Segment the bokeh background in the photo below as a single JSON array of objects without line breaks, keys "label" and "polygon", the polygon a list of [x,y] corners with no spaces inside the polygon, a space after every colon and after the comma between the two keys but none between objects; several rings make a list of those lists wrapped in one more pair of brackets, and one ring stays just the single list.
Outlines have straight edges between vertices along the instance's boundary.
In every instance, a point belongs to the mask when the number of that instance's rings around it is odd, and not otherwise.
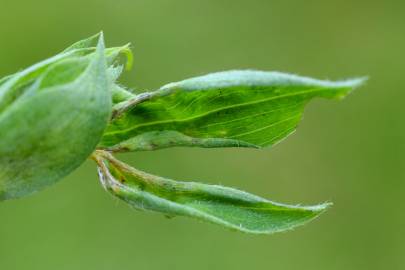
[{"label": "bokeh background", "polygon": [[121,155],[123,159],[143,170],[180,180],[197,180],[237,187],[279,202],[312,204],[332,200],[336,205],[318,219],[293,231],[267,236],[246,235],[185,218],[167,219],[158,214],[136,212],[108,195],[99,185],[94,165],[90,161],[55,186],[28,198],[0,203],[0,269],[59,269],[146,269],[235,269],[343,269],[348,270],[405,269],[405,157],[405,128],[403,119],[405,102],[405,1],[385,1],[345,0],[324,1],[244,0],[221,1],[215,0],[78,0],[60,1],[42,0],[30,1],[0,0],[0,75],[6,75],[52,55],[75,41],[103,30],[109,47],[132,42],[135,56],[135,68],[120,80],[126,85],[142,90],[152,90],[165,83],[215,71],[239,68],[285,71],[325,79],[340,79],[356,76],[370,75],[369,83],[341,102],[316,100],[307,107],[303,121],[295,134],[273,148],[262,151],[247,149],[171,149],[154,152]]}]

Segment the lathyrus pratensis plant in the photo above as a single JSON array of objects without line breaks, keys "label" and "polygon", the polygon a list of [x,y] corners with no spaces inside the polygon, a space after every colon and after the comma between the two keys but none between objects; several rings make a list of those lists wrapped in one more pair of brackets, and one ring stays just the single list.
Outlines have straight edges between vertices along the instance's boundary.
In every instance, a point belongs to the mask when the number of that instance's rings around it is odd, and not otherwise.
[{"label": "lathyrus pratensis plant", "polygon": [[[334,82],[317,80],[283,73],[246,70],[220,72],[168,84],[155,91],[136,94],[116,82],[125,66],[130,67],[132,56],[128,46],[105,48],[102,33],[76,43],[55,56],[0,80],[0,200],[19,198],[41,190],[65,177],[90,157],[97,163],[99,178],[105,190],[137,209],[161,212],[168,216],[189,216],[244,232],[267,234],[287,230],[303,224],[319,215],[328,207],[329,203],[312,206],[299,206],[280,204],[236,189],[193,182],[180,182],[142,172],[116,159],[113,154],[119,152],[148,151],[177,146],[214,148],[221,147],[236,147],[261,148],[274,145],[294,131],[306,105],[313,98],[341,99],[362,83],[363,79]],[[122,53],[128,57],[126,63],[120,63]]]}]

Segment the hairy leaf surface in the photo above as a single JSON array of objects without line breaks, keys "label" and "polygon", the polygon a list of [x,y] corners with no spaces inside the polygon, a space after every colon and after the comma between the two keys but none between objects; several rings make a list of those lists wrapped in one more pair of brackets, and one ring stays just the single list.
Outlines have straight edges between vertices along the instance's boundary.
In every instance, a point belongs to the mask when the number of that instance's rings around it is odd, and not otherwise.
[{"label": "hairy leaf surface", "polygon": [[249,233],[266,234],[287,230],[303,224],[313,219],[325,210],[329,204],[324,204],[306,207],[302,206],[294,206],[276,203],[248,193],[231,188],[192,182],[185,182],[175,181],[148,174],[135,169],[117,160],[106,152],[98,151],[95,158],[99,166],[99,176],[103,185],[110,193],[126,202],[137,209],[160,212],[168,216],[186,216],[221,225],[231,229]]},{"label": "hairy leaf surface", "polygon": [[0,200],[16,198],[21,197],[42,189],[63,177],[79,166],[91,153],[99,141],[106,126],[111,112],[111,83],[108,77],[104,43],[101,36],[96,51],[86,58],[73,57],[68,59],[63,57],[57,61],[49,60],[14,75],[5,82],[0,89],[0,103],[4,105],[0,115]]},{"label": "hairy leaf surface", "polygon": [[[72,80],[78,76],[94,57],[96,47],[100,34],[97,34],[87,39],[77,42],[62,52],[52,57],[38,63],[22,71],[0,79],[0,114],[15,101],[26,94],[27,90],[30,94],[33,88],[46,88],[46,84],[40,86],[38,81],[43,79],[45,73],[48,74],[47,79],[53,81],[57,84],[65,83]],[[122,66],[114,66],[116,60],[119,55],[123,53],[127,54],[127,68],[132,65],[132,55],[127,46],[108,48],[104,49],[107,63],[110,67],[108,69],[108,74],[112,81],[115,81],[119,76],[122,70]]]},{"label": "hairy leaf surface", "polygon": [[333,99],[340,99],[362,83],[363,79],[358,79],[338,82],[324,81],[275,72],[267,72],[246,70],[221,72],[169,84],[154,92],[149,93],[149,98],[137,103],[130,99],[116,105],[120,112],[109,125],[103,137],[100,147],[115,151],[129,151],[152,150],[174,146],[223,147],[263,147],[275,144],[294,131],[302,115],[305,106],[312,98],[319,97]]}]

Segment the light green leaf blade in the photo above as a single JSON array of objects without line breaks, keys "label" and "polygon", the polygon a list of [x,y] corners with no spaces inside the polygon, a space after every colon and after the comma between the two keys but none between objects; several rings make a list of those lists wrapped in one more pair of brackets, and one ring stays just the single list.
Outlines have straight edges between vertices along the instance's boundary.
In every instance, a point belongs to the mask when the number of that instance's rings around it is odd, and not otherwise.
[{"label": "light green leaf blade", "polygon": [[[8,100],[7,106],[0,114],[0,200],[12,199],[28,195],[54,183],[78,167],[94,150],[102,135],[111,113],[111,97],[110,90],[112,82],[108,79],[107,68],[103,39],[100,37],[97,49],[92,55],[84,68],[80,65],[75,66],[80,70],[75,70],[71,65],[67,65],[70,74],[75,74],[67,80],[60,78],[59,85],[47,71],[51,72],[55,68],[60,68],[62,72],[64,62],[57,61],[40,66],[41,72],[32,68],[17,74],[18,80],[13,77],[7,81],[1,86],[5,86],[13,79],[15,84],[3,89],[18,89],[13,85],[17,85],[26,78],[20,75],[24,73],[29,76],[35,73],[36,80],[16,98]],[[45,88],[41,88],[41,82],[46,82]],[[47,69],[42,69],[45,65]]]},{"label": "light green leaf blade", "polygon": [[193,182],[179,182],[148,174],[135,169],[117,160],[106,152],[98,151],[93,157],[97,161],[100,179],[104,187],[112,194],[139,210],[160,212],[168,216],[185,216],[220,225],[227,228],[248,233],[261,234],[269,234],[288,230],[304,224],[321,214],[330,204],[324,204],[313,206],[293,206],[276,203],[245,192],[230,188]]},{"label": "light green leaf blade", "polygon": [[[96,50],[97,41],[102,34],[101,33],[75,43],[60,53],[54,56],[33,65],[19,72],[0,79],[0,113],[6,110],[8,106],[23,95],[28,89],[32,90],[32,87],[38,87],[38,85],[34,85],[38,79],[60,62],[69,61],[73,59],[87,59],[87,64],[93,56]],[[119,76],[122,70],[118,67],[113,67],[118,56],[123,53],[128,56],[127,65],[128,66],[132,65],[132,56],[128,47],[129,45],[120,47],[108,48],[104,50],[109,67],[109,75],[114,82]],[[53,72],[54,77],[58,77],[53,80],[57,81],[62,78],[66,77],[66,69],[61,73]],[[72,70],[76,70],[73,65]]]},{"label": "light green leaf blade", "polygon": [[226,147],[263,147],[275,144],[293,132],[301,118],[305,106],[312,98],[319,97],[333,99],[340,99],[362,83],[365,79],[358,79],[336,82],[318,80],[275,72],[267,72],[246,70],[221,72],[169,84],[155,92],[149,93],[149,99],[142,102],[135,102],[131,99],[115,105],[121,111],[118,115],[109,125],[99,147],[114,151],[130,151],[153,150],[173,146]]},{"label": "light green leaf blade", "polygon": [[10,79],[13,75],[9,75],[9,76],[4,77],[0,79],[0,86]]},{"label": "light green leaf blade", "polygon": [[117,103],[125,102],[128,100],[130,100],[136,97],[136,95],[130,92],[121,86],[116,84],[114,84],[112,88],[112,99],[114,104],[119,104]]},{"label": "light green leaf blade", "polygon": [[27,87],[30,87],[35,81],[39,77],[52,65],[69,58],[74,57],[78,57],[87,55],[94,52],[95,47],[78,47],[76,48],[72,47],[72,49],[68,49],[52,57],[40,62],[33,65],[27,68],[22,71],[4,78],[0,82],[0,113],[5,110],[5,109],[22,95],[23,95]]},{"label": "light green leaf blade", "polygon": [[101,32],[100,32],[88,38],[76,42],[64,50],[62,53],[64,53],[77,50],[89,48],[96,47],[100,37],[101,36],[104,34]]}]

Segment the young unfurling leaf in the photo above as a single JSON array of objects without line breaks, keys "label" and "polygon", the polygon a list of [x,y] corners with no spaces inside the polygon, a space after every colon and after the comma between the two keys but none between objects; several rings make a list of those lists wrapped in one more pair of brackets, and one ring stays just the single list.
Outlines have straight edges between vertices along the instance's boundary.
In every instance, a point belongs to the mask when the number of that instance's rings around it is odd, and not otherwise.
[{"label": "young unfurling leaf", "polygon": [[112,83],[111,79],[112,67],[107,69],[107,63],[113,61],[112,57],[119,52],[119,48],[105,50],[103,38],[95,36],[80,45],[74,46],[60,54],[24,70],[3,80],[0,87],[0,200],[16,198],[38,191],[62,178],[81,164],[94,150],[101,137],[109,118],[111,110],[111,95],[110,90]]},{"label": "young unfurling leaf", "polygon": [[301,117],[304,107],[312,98],[319,97],[334,99],[342,98],[354,88],[360,85],[363,80],[359,79],[337,82],[323,81],[275,72],[249,71],[230,71],[217,73],[169,84],[156,91],[149,94],[149,99],[142,103],[138,102],[133,106],[135,98],[115,105],[121,107],[119,115],[110,123],[102,139],[101,147],[114,151],[130,151],[153,150],[173,146],[226,147],[262,147],[275,144],[294,131]]},{"label": "young unfurling leaf", "polygon": [[107,152],[97,151],[94,157],[98,164],[99,176],[103,185],[109,192],[137,209],[159,212],[169,216],[186,216],[221,225],[228,228],[248,233],[269,234],[290,229],[303,224],[313,219],[325,210],[329,204],[324,204],[308,207],[279,204],[245,192],[230,188],[193,182],[179,182],[148,174],[133,168],[117,160]]}]

